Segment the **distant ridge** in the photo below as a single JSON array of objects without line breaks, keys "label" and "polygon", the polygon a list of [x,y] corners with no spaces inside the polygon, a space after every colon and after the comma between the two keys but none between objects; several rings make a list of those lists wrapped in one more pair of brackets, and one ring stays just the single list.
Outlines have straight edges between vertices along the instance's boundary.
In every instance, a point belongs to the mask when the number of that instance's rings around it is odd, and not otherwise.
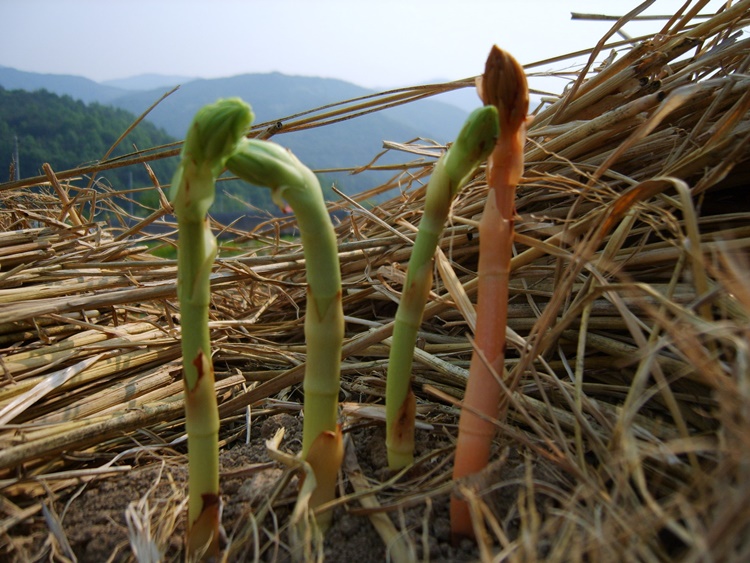
[{"label": "distant ridge", "polygon": [[[282,133],[274,137],[275,141],[291,149],[305,164],[315,169],[358,167],[370,162],[381,150],[384,140],[404,142],[418,137],[431,139],[444,144],[454,139],[469,112],[431,98],[338,123],[293,133]],[[286,75],[276,72],[261,74],[248,74],[216,79],[189,79],[148,114],[147,120],[177,139],[183,139],[192,118],[200,107],[219,98],[237,96],[251,104],[258,122],[282,119],[289,115],[376,92],[342,80],[326,78]],[[127,110],[137,116],[145,111],[184,76],[143,75],[101,84],[85,78],[63,75],[29,73],[0,66],[0,85],[6,89],[45,90],[60,95],[67,95],[88,103],[95,102]],[[350,194],[375,186],[389,173],[352,175],[342,172],[325,175],[328,186],[333,181]],[[380,162],[406,161],[414,159],[413,155],[392,154]],[[147,90],[135,89],[138,85],[163,84]]]},{"label": "distant ridge", "polygon": [[196,77],[192,77],[172,75],[164,75],[149,73],[125,78],[102,81],[100,84],[124,90],[133,91],[138,91],[151,90],[159,88],[170,88],[178,85],[182,85],[196,79]]},{"label": "distant ridge", "polygon": [[[195,79],[182,85],[179,90],[165,100],[150,114],[148,118],[174,136],[181,137],[195,113],[200,107],[221,97],[238,96],[251,104],[256,115],[256,122],[273,120],[335,102],[372,94],[377,92],[339,79],[287,75],[274,72],[236,75],[231,77],[211,79]],[[374,114],[375,122],[386,119],[406,132],[393,131],[398,135],[427,136],[442,142],[450,141],[458,131],[468,112],[451,105],[431,100],[425,100]],[[112,100],[112,104],[137,114],[141,113],[168,89],[163,87],[148,91],[131,92]],[[391,140],[409,140],[397,135]]]},{"label": "distant ridge", "polygon": [[9,90],[18,89],[32,92],[43,89],[59,95],[67,95],[75,99],[88,103],[94,102],[107,103],[127,93],[127,91],[113,86],[103,85],[89,79],[79,76],[56,74],[42,74],[23,71],[8,67],[0,66],[0,85]]}]

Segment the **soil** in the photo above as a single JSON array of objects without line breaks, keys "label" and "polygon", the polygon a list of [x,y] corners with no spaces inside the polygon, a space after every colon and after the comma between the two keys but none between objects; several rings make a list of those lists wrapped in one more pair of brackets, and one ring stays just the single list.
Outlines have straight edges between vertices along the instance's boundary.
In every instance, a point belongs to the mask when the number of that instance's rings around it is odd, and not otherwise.
[{"label": "soil", "polygon": [[[50,551],[65,555],[67,545],[78,562],[179,561],[184,557],[182,547],[186,509],[187,470],[184,455],[173,452],[145,452],[134,470],[91,482],[50,506],[50,514],[59,521],[61,531],[47,535],[44,545],[37,544],[32,551],[37,555]],[[296,500],[297,478],[291,472],[270,460],[265,443],[282,426],[286,430],[281,449],[294,453],[301,445],[301,421],[298,417],[283,413],[270,416],[261,423],[254,423],[249,443],[228,447],[220,454],[221,472],[223,546],[228,561],[292,561],[287,524]],[[422,462],[377,495],[397,529],[411,539],[414,559],[434,561],[476,561],[479,557],[475,542],[466,540],[455,546],[450,541],[449,494],[445,486],[435,495],[438,484],[450,481],[452,453],[451,438],[446,432],[417,430],[416,458]],[[387,548],[357,500],[350,499],[335,508],[332,526],[327,532],[321,549],[324,561],[368,563],[388,560]],[[483,498],[502,522],[504,530],[512,535],[517,526],[515,507],[526,467],[519,454],[506,449],[499,462],[493,463],[481,478],[487,483],[500,483],[498,471],[503,465],[503,483],[508,483]],[[373,485],[393,478],[387,468],[383,425],[364,421],[345,429],[347,447],[353,448],[359,467]],[[152,547],[146,542],[140,546],[129,539],[129,528],[141,530],[140,537],[150,537],[157,548],[150,560],[145,553]],[[534,465],[535,479],[554,479],[552,472],[539,471],[544,467]],[[346,477],[341,479],[342,494],[354,492]],[[257,520],[264,509],[268,509],[262,521]]]}]

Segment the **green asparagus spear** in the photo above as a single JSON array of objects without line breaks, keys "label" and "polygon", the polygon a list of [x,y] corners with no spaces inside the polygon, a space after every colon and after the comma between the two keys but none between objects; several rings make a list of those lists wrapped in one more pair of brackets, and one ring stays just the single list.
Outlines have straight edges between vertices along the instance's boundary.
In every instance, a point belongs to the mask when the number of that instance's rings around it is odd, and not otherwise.
[{"label": "green asparagus spear", "polygon": [[[287,201],[296,215],[302,241],[308,282],[306,311],[304,324],[307,354],[304,382],[304,410],[302,458],[312,465],[317,484],[310,503],[313,508],[334,498],[336,478],[343,456],[341,436],[337,421],[341,350],[344,333],[344,324],[341,300],[341,277],[336,237],[328,213],[319,183],[315,175],[288,150],[274,143],[255,139],[244,139],[227,163],[230,171],[250,183],[271,188],[274,201],[283,209]],[[331,517],[323,514],[318,520],[319,527],[325,528]]]},{"label": "green asparagus spear", "polygon": [[386,390],[386,441],[389,467],[394,470],[409,465],[413,460],[414,438],[415,400],[410,386],[414,347],[424,308],[432,283],[433,259],[453,199],[483,161],[492,151],[499,133],[497,110],[491,105],[476,110],[469,116],[456,141],[438,161],[428,184],[424,211],[409,262],[403,293],[396,315],[388,368]]},{"label": "green asparagus spear", "polygon": [[214,199],[216,180],[224,168],[227,157],[233,152],[244,131],[252,123],[253,115],[250,107],[239,99],[225,99],[199,109],[188,131],[181,154],[181,161],[172,183],[170,196],[178,222],[178,295],[180,304],[186,420],[188,440],[189,472],[188,536],[187,549],[189,558],[218,556],[219,519],[218,434],[219,422],[208,326],[208,309],[210,298],[209,278],[216,253],[216,242],[206,220],[206,214]]}]

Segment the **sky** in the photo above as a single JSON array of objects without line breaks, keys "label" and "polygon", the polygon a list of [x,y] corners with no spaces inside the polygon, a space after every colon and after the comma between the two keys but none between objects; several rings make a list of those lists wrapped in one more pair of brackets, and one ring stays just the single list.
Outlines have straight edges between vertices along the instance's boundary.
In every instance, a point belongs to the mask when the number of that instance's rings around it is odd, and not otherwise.
[{"label": "sky", "polygon": [[[276,71],[286,74],[336,78],[374,89],[421,84],[437,80],[454,80],[482,74],[485,58],[493,43],[512,53],[523,65],[594,46],[614,22],[571,21],[571,12],[622,15],[642,3],[638,0],[207,0],[0,0],[0,65],[32,72],[79,75],[98,81],[128,77],[146,73],[209,78]],[[646,14],[672,14],[686,0],[655,0]],[[662,24],[654,21],[628,24],[624,29],[632,36],[657,31]],[[710,1],[707,11],[716,11],[723,1]],[[560,65],[549,64],[538,69],[560,69]]]}]

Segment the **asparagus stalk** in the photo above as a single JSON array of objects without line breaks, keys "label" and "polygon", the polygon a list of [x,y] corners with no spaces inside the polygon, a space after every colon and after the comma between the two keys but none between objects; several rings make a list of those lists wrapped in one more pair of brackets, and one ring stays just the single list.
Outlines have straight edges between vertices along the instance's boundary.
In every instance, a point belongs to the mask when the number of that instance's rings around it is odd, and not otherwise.
[{"label": "asparagus stalk", "polygon": [[[495,430],[492,420],[498,416],[501,388],[495,377],[503,374],[505,355],[509,272],[512,249],[515,189],[523,171],[523,161],[528,103],[528,90],[524,70],[512,56],[494,45],[486,62],[485,72],[480,83],[480,94],[485,104],[498,108],[501,132],[488,163],[488,195],[479,227],[478,297],[475,336],[476,350],[471,359],[469,376],[460,419],[453,477],[454,481],[479,471],[487,465]],[[454,539],[474,536],[468,505],[454,496],[451,500],[451,526]]]},{"label": "asparagus stalk", "polygon": [[[307,304],[304,325],[307,353],[303,387],[304,395],[303,444],[301,455],[312,467],[317,484],[310,501],[312,509],[334,498],[337,473],[343,458],[343,449],[338,421],[338,401],[341,351],[344,333],[344,324],[341,297],[341,277],[336,236],[328,214],[320,185],[315,175],[288,150],[274,143],[255,139],[244,139],[227,162],[230,171],[250,183],[271,188],[274,202],[285,209],[284,199],[289,204],[296,215],[302,241],[307,273]],[[330,521],[330,512],[318,518],[318,525],[324,529]]]},{"label": "asparagus stalk", "polygon": [[425,305],[432,283],[433,259],[453,199],[494,147],[498,134],[498,117],[496,107],[486,106],[474,111],[466,121],[455,142],[438,161],[428,184],[424,211],[409,262],[402,298],[396,313],[388,367],[386,390],[386,440],[389,468],[399,469],[412,463],[414,446],[415,399],[411,388],[411,372],[414,348]]},{"label": "asparagus stalk", "polygon": [[243,132],[254,118],[250,107],[239,99],[225,99],[199,109],[188,131],[181,154],[181,161],[173,179],[170,196],[178,222],[178,294],[180,305],[186,421],[188,439],[189,491],[187,548],[189,558],[218,556],[220,501],[219,497],[218,446],[219,417],[215,392],[208,325],[208,309],[210,298],[209,278],[216,253],[216,242],[206,220],[206,214],[214,199],[216,180],[224,168],[226,159],[234,150]]}]

